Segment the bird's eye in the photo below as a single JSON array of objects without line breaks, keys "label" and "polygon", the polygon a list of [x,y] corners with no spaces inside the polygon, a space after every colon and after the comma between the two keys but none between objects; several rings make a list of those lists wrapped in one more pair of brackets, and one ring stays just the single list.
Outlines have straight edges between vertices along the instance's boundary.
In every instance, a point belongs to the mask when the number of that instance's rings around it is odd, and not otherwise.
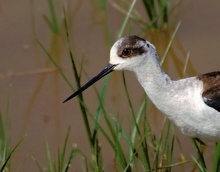
[{"label": "bird's eye", "polygon": [[123,48],[122,55],[123,56],[127,57],[131,55],[132,50],[129,48],[125,48],[124,50]]}]

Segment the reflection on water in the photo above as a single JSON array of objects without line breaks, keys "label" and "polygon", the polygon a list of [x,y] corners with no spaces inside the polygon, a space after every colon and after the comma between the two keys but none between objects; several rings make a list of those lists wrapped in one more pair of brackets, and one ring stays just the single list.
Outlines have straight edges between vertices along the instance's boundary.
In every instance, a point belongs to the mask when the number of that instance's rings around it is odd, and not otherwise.
[{"label": "reflection on water", "polygon": [[[1,52],[0,75],[0,108],[4,110],[9,90],[11,88],[10,109],[11,127],[10,134],[12,145],[15,145],[20,138],[27,134],[24,142],[16,152],[12,164],[12,171],[16,171],[18,164],[21,165],[21,171],[38,171],[35,162],[31,159],[32,155],[42,166],[46,166],[45,149],[45,139],[49,142],[51,150],[56,155],[57,150],[63,143],[67,128],[71,125],[71,132],[70,143],[75,143],[86,153],[90,152],[82,118],[76,98],[65,105],[61,103],[72,91],[67,85],[47,56],[37,43],[36,38],[40,40],[51,56],[62,69],[67,76],[74,83],[74,78],[68,52],[67,42],[64,31],[62,7],[59,1],[55,3],[58,21],[59,32],[54,33],[49,27],[44,16],[50,17],[47,3],[43,1],[33,1],[32,3],[12,1],[0,1],[0,8],[0,48]],[[162,68],[175,79],[215,70],[219,70],[219,56],[218,47],[220,38],[219,27],[220,4],[214,1],[200,2],[183,1],[176,14],[170,18],[177,22],[181,19],[181,25],[169,51],[168,55]],[[68,27],[70,29],[71,45],[79,70],[83,61],[82,79],[81,83],[84,83],[108,63],[109,49],[114,41],[124,18],[124,14],[115,9],[114,5],[108,2],[106,10],[102,11],[97,3],[74,1],[67,7]],[[131,118],[124,89],[121,72],[114,72],[110,78],[105,101],[110,113],[117,118],[128,131]],[[174,29],[176,25],[174,23],[169,31],[151,31],[147,30],[141,35],[156,46],[159,56],[162,57],[169,42]],[[144,94],[143,90],[131,73],[125,72],[126,80],[134,108],[138,110]],[[195,153],[189,138],[180,134],[178,130],[174,132],[178,135],[181,146],[176,146],[176,150],[180,151],[186,159],[190,159],[191,155]],[[149,121],[155,133],[160,134],[161,124],[164,118],[149,102],[150,111]],[[103,147],[103,156],[106,166],[110,170],[114,168],[113,155],[105,139],[101,137],[101,143]],[[83,94],[91,112],[96,112],[98,98],[91,87]],[[210,166],[213,159],[213,147],[209,146],[205,153]],[[135,6],[144,19],[145,13],[140,1]],[[186,74],[182,74],[188,51],[190,55]],[[131,31],[128,27],[126,33],[139,33],[139,24]],[[76,159],[73,168],[80,170],[82,166],[76,166],[82,162]],[[99,81],[95,86],[99,91],[103,81]],[[182,170],[192,169],[190,165],[185,165]],[[179,153],[174,157],[178,160],[182,158]]]}]

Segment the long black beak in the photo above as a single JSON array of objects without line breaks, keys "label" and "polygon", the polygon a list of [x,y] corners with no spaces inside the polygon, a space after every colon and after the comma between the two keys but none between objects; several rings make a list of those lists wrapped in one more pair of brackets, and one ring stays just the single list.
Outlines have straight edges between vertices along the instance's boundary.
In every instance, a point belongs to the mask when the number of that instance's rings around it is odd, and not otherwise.
[{"label": "long black beak", "polygon": [[99,80],[103,77],[112,72],[113,71],[115,66],[116,66],[118,65],[108,64],[105,68],[94,77],[84,85],[80,88],[74,93],[71,95],[65,100],[62,102],[64,103],[68,101],[76,96],[81,93],[93,84]]}]

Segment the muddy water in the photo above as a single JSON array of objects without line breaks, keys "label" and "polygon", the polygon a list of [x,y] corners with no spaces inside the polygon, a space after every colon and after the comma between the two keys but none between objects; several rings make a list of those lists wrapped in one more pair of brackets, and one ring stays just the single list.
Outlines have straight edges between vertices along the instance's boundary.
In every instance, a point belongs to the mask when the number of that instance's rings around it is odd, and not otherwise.
[{"label": "muddy water", "polygon": [[[38,39],[62,68],[67,77],[74,83],[66,42],[61,24],[62,14],[62,5],[57,0],[55,4],[60,27],[59,34],[53,34],[45,21],[45,16],[50,17],[47,3],[41,0],[28,2],[26,1],[0,0],[0,50],[1,54],[0,61],[0,106],[2,115],[6,113],[7,99],[10,94],[10,105],[9,109],[10,121],[9,135],[13,147],[20,139],[26,135],[24,141],[13,157],[11,165],[12,171],[19,169],[23,171],[39,171],[34,160],[35,158],[42,167],[46,167],[45,139],[49,143],[51,151],[56,156],[57,148],[62,146],[67,129],[71,126],[70,143],[79,145],[79,148],[89,155],[89,149],[82,118],[80,114],[79,107],[76,99],[62,105],[62,101],[72,92],[42,50],[36,40]],[[156,45],[159,55],[162,56],[171,35],[177,23],[182,22],[164,65],[163,69],[175,79],[183,78],[183,65],[188,52],[190,60],[185,76],[190,76],[215,70],[219,70],[220,58],[219,46],[220,34],[220,3],[216,1],[195,1],[184,0],[171,17],[171,29],[167,32],[147,32],[142,35]],[[109,48],[116,39],[119,29],[125,16],[114,8],[112,4],[108,3],[106,13],[100,10],[97,4],[84,1],[74,1],[67,7],[70,11],[69,26],[71,33],[71,45],[78,64],[84,59],[83,67],[89,76],[83,75],[82,82],[85,82],[108,63]],[[131,119],[130,113],[121,78],[121,72],[116,72],[111,75],[105,100],[109,111],[120,120],[125,127],[130,128],[127,124]],[[134,108],[138,111],[144,92],[131,73],[125,71]],[[113,154],[104,138],[101,142],[104,152],[103,156],[107,170],[113,169]],[[177,129],[176,133],[183,144],[182,150],[187,159],[195,153],[189,138],[180,134]],[[85,93],[84,97],[91,111],[95,112],[98,102],[93,89],[89,89]],[[154,115],[151,121],[155,134],[160,131],[160,122],[163,117],[152,105],[151,109]],[[206,151],[206,157],[209,161],[210,169],[213,159],[213,147],[209,146]],[[80,171],[83,162],[76,159],[72,168]],[[146,18],[141,2],[137,2],[136,7],[143,17]],[[96,83],[97,90],[101,88],[103,81]],[[137,34],[140,28],[136,27],[132,32]],[[191,169],[190,165],[183,168],[183,171]]]}]

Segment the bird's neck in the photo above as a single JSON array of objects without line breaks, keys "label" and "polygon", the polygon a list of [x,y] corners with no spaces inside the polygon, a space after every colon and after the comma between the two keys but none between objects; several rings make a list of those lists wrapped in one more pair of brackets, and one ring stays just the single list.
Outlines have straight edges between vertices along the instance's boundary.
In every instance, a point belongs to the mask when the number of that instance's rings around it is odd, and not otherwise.
[{"label": "bird's neck", "polygon": [[157,56],[153,56],[155,57],[150,57],[145,60],[147,61],[143,63],[134,71],[140,83],[148,94],[149,90],[147,89],[152,87],[156,89],[166,89],[168,85],[169,85],[173,82],[172,81],[168,75],[163,72],[161,68],[160,63]]},{"label": "bird's neck", "polygon": [[163,111],[166,102],[166,98],[169,98],[169,94],[171,86],[173,83],[173,82],[168,75],[163,72],[160,66],[160,63],[157,57],[158,56],[154,57],[151,57],[147,59],[145,63],[140,66],[139,68],[134,71],[136,75],[138,80],[144,89],[148,96],[151,100],[157,107],[159,110]]}]

